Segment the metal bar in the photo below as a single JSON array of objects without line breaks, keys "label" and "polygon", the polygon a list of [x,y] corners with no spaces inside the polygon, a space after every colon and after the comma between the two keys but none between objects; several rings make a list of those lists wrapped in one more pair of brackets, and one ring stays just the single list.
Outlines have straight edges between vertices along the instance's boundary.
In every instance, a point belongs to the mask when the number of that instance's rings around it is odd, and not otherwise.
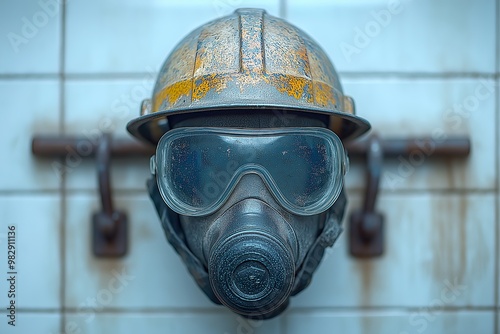
[{"label": "metal bar", "polygon": [[[81,157],[95,157],[99,141],[99,137],[95,140],[83,137],[65,136],[35,136],[32,140],[32,150],[33,154],[40,157],[55,158],[63,158],[70,154],[77,154]],[[155,150],[153,146],[144,144],[133,139],[121,138],[112,138],[111,143],[111,157],[118,157],[141,156],[150,156],[154,154]]]},{"label": "metal bar", "polygon": [[[462,137],[457,136],[440,139],[434,139],[430,137],[414,138],[381,138],[381,144],[384,157],[388,157],[409,156],[420,152],[428,156],[439,157],[465,157],[469,155],[471,148],[470,138],[464,136]],[[68,136],[57,137],[51,136],[35,136],[32,141],[32,150],[33,154],[40,157],[55,158],[63,158],[71,154],[77,154],[81,157],[94,157],[97,150],[98,140],[93,140],[89,138]],[[111,156],[116,157],[143,156],[148,157],[154,154],[155,148],[151,145],[147,145],[132,139],[122,138],[113,138],[111,142]],[[351,157],[365,157],[369,147],[369,138],[362,140],[346,143],[346,149]]]},{"label": "metal bar", "polygon": [[[419,152],[429,156],[444,157],[467,157],[470,153],[471,147],[470,138],[463,136],[456,136],[440,139],[435,139],[430,137],[414,138],[389,138],[381,139],[381,144],[384,157],[395,157],[402,156],[406,157]],[[352,142],[345,144],[350,156],[366,156],[369,145],[369,138]]]}]

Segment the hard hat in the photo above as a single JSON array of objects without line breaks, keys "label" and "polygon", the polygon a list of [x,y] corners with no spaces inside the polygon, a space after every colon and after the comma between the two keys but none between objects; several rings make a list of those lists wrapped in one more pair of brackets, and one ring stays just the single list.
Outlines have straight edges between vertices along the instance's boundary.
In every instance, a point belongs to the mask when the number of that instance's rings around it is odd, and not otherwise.
[{"label": "hard hat", "polygon": [[344,94],[336,71],[325,53],[316,42],[301,30],[281,19],[272,16],[260,9],[238,9],[233,14],[214,20],[193,31],[176,46],[161,68],[153,93],[152,99],[144,101],[141,108],[141,116],[129,122],[128,131],[137,138],[156,144],[169,127],[168,120],[169,116],[204,112],[206,116],[216,111],[246,115],[258,112],[267,112],[277,114],[289,112],[310,113],[328,115],[328,127],[343,140],[357,137],[369,130],[370,126],[368,122],[354,113],[354,104],[352,98]]}]

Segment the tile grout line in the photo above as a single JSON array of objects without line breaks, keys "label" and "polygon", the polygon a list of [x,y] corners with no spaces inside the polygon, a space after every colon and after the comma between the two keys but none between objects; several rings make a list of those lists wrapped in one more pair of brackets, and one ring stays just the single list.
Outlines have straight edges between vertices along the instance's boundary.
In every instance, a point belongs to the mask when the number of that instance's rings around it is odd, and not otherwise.
[{"label": "tile grout line", "polygon": [[[325,313],[337,314],[348,313],[354,314],[373,313],[400,313],[404,315],[420,311],[427,305],[423,305],[406,306],[402,305],[390,306],[343,306],[295,307],[285,310],[286,314],[281,315],[280,318],[284,318],[297,315]],[[149,309],[133,307],[109,308],[103,308],[99,312],[102,314],[180,314],[220,314],[220,309],[208,307],[204,308],[193,308],[195,307],[180,308],[173,306],[172,307],[154,308]],[[448,307],[440,307],[440,305],[426,308],[430,310],[438,310],[446,313],[467,312],[491,312],[496,310],[496,306],[467,306],[467,305]],[[87,313],[91,313],[96,310],[91,307],[82,308],[72,307],[67,307],[66,312],[72,314]],[[40,310],[42,313],[46,310]]]},{"label": "tile grout line", "polygon": [[496,178],[495,215],[495,246],[494,281],[494,301],[495,305],[494,320],[494,333],[499,334],[499,316],[498,312],[499,302],[499,264],[500,248],[499,241],[500,226],[499,228],[500,210],[498,204],[500,200],[500,182],[499,178],[500,164],[500,132],[500,118],[499,114],[500,110],[500,92],[498,84],[500,80],[498,76],[500,59],[500,46],[498,41],[500,29],[500,0],[496,0],[496,11],[495,15],[496,21],[495,41],[496,45],[495,51],[496,53],[495,58],[496,62],[495,66],[496,70],[495,95],[495,107],[496,111],[495,116],[495,141],[494,148],[495,146]]},{"label": "tile grout line", "polygon": [[[66,229],[66,177],[65,173],[61,173],[60,194],[60,269],[60,332],[65,334],[66,322],[65,310],[66,284],[66,245],[65,241]],[[60,107],[59,124],[61,136],[65,134],[65,70],[65,59],[66,37],[66,1],[61,1],[61,31],[60,60]]]}]

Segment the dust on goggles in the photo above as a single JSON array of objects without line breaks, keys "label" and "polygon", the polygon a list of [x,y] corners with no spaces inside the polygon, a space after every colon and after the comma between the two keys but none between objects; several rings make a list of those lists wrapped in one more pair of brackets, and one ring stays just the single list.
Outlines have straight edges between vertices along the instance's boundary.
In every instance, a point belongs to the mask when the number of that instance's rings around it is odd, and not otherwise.
[{"label": "dust on goggles", "polygon": [[270,130],[262,129],[192,128],[179,128],[167,132],[160,140],[157,147],[156,154],[151,160],[152,173],[156,175],[158,186],[163,199],[170,208],[181,215],[200,216],[211,214],[221,207],[244,175],[252,173],[259,175],[277,201],[287,210],[298,215],[312,215],[320,213],[331,207],[338,197],[343,187],[343,177],[348,167],[348,159],[340,139],[333,132],[323,128],[283,128]]}]

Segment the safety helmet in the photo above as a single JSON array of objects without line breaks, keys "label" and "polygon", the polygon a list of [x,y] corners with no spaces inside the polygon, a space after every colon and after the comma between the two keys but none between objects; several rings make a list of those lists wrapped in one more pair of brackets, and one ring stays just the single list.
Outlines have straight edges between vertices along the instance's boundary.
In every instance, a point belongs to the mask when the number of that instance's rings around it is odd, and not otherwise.
[{"label": "safety helmet", "polygon": [[325,53],[317,43],[301,30],[281,19],[272,16],[260,9],[237,9],[233,14],[217,19],[202,26],[191,33],[176,46],[161,68],[153,93],[152,99],[143,101],[141,109],[141,116],[129,122],[128,131],[137,138],[156,144],[169,128],[168,118],[175,115],[221,111],[246,115],[253,112],[301,112],[327,115],[328,127],[343,140],[356,138],[370,129],[369,123],[356,115],[352,98],[344,94],[336,71]]}]

